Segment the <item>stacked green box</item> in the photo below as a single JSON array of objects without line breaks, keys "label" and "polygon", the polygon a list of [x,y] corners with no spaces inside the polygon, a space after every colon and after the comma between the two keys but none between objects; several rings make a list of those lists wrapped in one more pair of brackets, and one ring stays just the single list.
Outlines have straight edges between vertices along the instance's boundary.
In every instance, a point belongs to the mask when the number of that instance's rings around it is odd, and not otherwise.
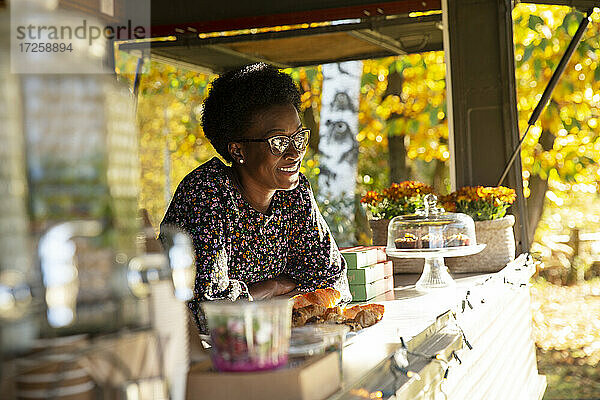
[{"label": "stacked green box", "polygon": [[393,274],[393,266],[391,261],[385,261],[387,262],[378,263],[374,265],[358,269],[350,269],[347,271],[348,281],[349,284],[354,285],[371,283],[384,278]]},{"label": "stacked green box", "polygon": [[350,291],[352,295],[354,301],[367,301],[377,296],[385,293],[393,289],[393,276],[389,276],[385,278],[377,281],[365,284],[354,285],[350,285]]},{"label": "stacked green box", "polygon": [[351,293],[353,297],[353,301],[367,301],[386,292],[393,290],[393,266],[391,261],[388,262],[383,247],[372,247],[359,246],[352,248],[342,249],[341,252],[347,264],[347,275]]},{"label": "stacked green box", "polygon": [[357,247],[340,250],[342,255],[346,261],[347,267],[349,269],[357,269],[366,267],[377,263],[377,258],[378,254],[376,249],[370,248],[366,248],[362,247]]}]

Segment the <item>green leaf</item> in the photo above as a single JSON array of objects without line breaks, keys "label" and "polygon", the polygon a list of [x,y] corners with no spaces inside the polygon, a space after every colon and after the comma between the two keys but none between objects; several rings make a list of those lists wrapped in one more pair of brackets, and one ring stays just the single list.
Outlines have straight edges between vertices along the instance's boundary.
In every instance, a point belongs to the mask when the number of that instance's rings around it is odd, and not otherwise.
[{"label": "green leaf", "polygon": [[533,51],[536,48],[531,44],[525,48],[524,52],[523,57],[520,64],[522,64],[529,60],[531,58]]},{"label": "green leaf", "polygon": [[528,27],[533,30],[535,31],[537,30],[536,27],[538,25],[543,25],[545,24],[543,19],[540,17],[536,15],[530,15],[528,22]]},{"label": "green leaf", "polygon": [[538,80],[540,79],[543,67],[542,65],[542,61],[540,58],[536,58],[533,63],[535,79]]},{"label": "green leaf", "polygon": [[566,15],[561,26],[563,27],[570,36],[573,36],[576,32],[580,23],[583,18],[583,15],[577,12],[571,12]]},{"label": "green leaf", "polygon": [[410,120],[408,124],[408,133],[413,134],[415,134],[419,129],[419,125],[420,125],[419,121],[414,120]]},{"label": "green leaf", "polygon": [[575,87],[572,81],[570,80],[566,80],[568,81],[564,81],[564,83],[567,88],[568,92],[572,92],[571,93],[575,91]]},{"label": "green leaf", "polygon": [[438,110],[437,108],[433,108],[429,113],[430,124],[433,126],[437,125],[439,121],[438,118],[437,113],[438,115]]},{"label": "green leaf", "polygon": [[594,49],[584,40],[582,40],[576,50],[580,55],[585,56],[588,52],[589,51],[593,51]]},{"label": "green leaf", "polygon": [[578,127],[576,128],[581,129],[581,125],[580,123],[576,118],[572,118],[572,123],[569,129],[569,130],[573,128],[574,127]]},{"label": "green leaf", "polygon": [[569,183],[576,183],[575,176],[575,175],[572,170],[568,173],[563,176],[565,180]]},{"label": "green leaf", "polygon": [[377,80],[377,76],[369,73],[370,74],[363,74],[361,85],[361,86],[370,85],[374,85]]},{"label": "green leaf", "polygon": [[400,74],[402,74],[403,71],[406,66],[406,64],[404,60],[404,58],[402,58],[397,60],[393,63],[394,65],[394,69]]},{"label": "green leaf", "polygon": [[520,15],[514,20],[514,24],[516,25],[520,25],[523,19],[523,17],[524,16]]},{"label": "green leaf", "polygon": [[581,155],[580,160],[583,166],[595,165],[595,160],[594,160],[591,158],[586,156],[582,156]]},{"label": "green leaf", "polygon": [[405,119],[401,118],[396,118],[387,122],[387,131],[389,136],[395,136],[404,134],[406,130],[406,123]]}]

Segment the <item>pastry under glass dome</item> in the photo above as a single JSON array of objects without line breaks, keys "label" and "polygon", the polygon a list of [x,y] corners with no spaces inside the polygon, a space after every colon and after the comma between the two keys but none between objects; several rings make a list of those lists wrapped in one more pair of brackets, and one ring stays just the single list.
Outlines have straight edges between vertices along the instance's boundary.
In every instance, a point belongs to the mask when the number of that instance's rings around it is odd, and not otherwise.
[{"label": "pastry under glass dome", "polygon": [[387,254],[392,257],[405,258],[425,258],[424,272],[416,284],[416,288],[420,290],[427,290],[452,286],[454,282],[445,265],[443,258],[469,255],[479,253],[486,246],[477,244],[473,219],[469,215],[458,213],[448,213],[442,208],[437,207],[437,196],[428,193],[424,200],[424,208],[419,210],[414,214],[398,216],[392,219],[388,226]]}]

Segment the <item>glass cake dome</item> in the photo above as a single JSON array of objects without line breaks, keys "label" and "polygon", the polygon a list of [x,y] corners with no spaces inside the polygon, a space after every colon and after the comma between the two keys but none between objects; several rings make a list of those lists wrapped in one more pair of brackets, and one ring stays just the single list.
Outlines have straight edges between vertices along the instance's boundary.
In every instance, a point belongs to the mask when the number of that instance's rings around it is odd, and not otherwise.
[{"label": "glass cake dome", "polygon": [[388,234],[387,249],[392,250],[423,249],[437,249],[476,245],[474,220],[466,214],[445,212],[443,208],[437,208],[437,199],[435,195],[429,194],[425,197],[425,207],[413,214],[398,216],[392,219],[388,227]]},{"label": "glass cake dome", "polygon": [[478,253],[485,248],[485,244],[478,245],[476,241],[474,220],[469,215],[458,213],[447,213],[444,209],[437,207],[437,196],[428,193],[424,200],[424,208],[419,210],[414,214],[399,216],[392,219],[388,226],[388,238],[386,252],[388,256],[399,258],[425,258],[423,273],[415,285],[416,289],[424,291],[452,286],[454,282],[444,263],[444,257],[451,257],[464,256]]}]

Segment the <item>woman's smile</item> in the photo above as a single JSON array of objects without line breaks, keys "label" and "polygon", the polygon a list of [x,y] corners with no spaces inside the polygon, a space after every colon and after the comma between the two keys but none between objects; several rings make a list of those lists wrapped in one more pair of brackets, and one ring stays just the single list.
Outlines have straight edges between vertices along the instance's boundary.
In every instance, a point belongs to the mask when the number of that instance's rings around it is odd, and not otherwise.
[{"label": "woman's smile", "polygon": [[299,161],[295,163],[288,166],[283,167],[279,167],[278,170],[284,173],[291,176],[297,174],[299,171],[301,161]]}]

